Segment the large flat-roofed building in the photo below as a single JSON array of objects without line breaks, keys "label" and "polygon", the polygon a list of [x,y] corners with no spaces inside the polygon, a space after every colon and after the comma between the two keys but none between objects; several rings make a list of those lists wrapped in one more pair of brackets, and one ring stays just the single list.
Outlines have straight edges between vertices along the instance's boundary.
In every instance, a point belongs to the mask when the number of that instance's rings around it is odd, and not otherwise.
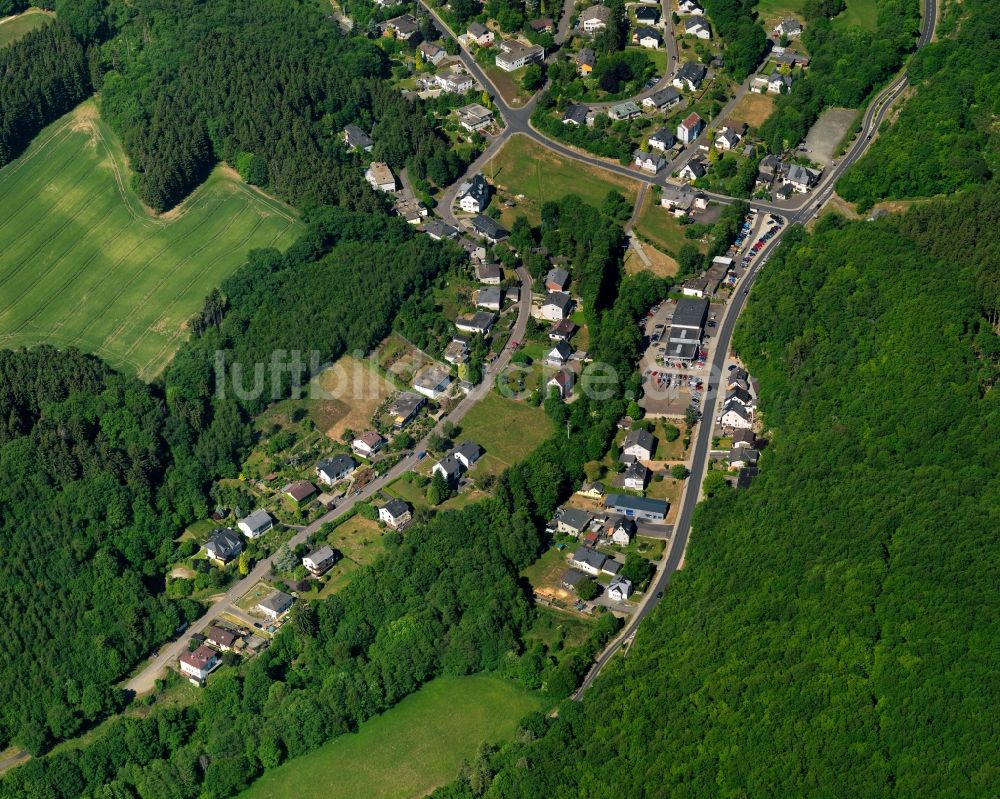
[{"label": "large flat-roofed building", "polygon": [[515,39],[503,41],[499,46],[495,61],[496,65],[505,71],[511,72],[528,64],[540,62],[544,59],[544,48],[538,45],[528,44]]},{"label": "large flat-roofed building", "polygon": [[605,507],[630,519],[639,519],[656,522],[662,522],[666,516],[669,506],[666,501],[620,494],[611,494],[606,497]]}]

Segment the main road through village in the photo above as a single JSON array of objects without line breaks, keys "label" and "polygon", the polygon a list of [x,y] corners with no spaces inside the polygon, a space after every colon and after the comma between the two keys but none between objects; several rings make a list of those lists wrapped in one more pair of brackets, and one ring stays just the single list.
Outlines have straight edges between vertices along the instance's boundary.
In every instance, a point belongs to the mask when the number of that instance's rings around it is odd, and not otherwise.
[{"label": "main road through village", "polygon": [[[690,532],[693,510],[701,495],[701,486],[707,467],[715,405],[735,324],[758,274],[792,223],[804,223],[830,200],[837,178],[867,150],[883,119],[907,87],[906,69],[874,98],[864,113],[860,132],[844,157],[830,168],[816,188],[807,196],[779,203],[754,202],[762,211],[780,215],[788,224],[758,253],[726,308],[715,340],[702,423],[698,424],[689,466],[691,474],[682,496],[680,510],[670,542],[638,610],[630,616],[624,628],[597,658],[576,695],[580,696],[623,645],[632,640],[641,621],[653,610],[683,559]],[[447,189],[439,206],[441,217],[457,226],[452,206],[460,184],[483,167],[512,135],[521,134],[565,157],[651,184],[668,185],[666,177],[649,176],[606,159],[598,158],[553,141],[535,129],[529,121],[538,95],[519,108],[510,106],[460,41],[460,56],[466,68],[489,91],[506,126],[460,180]],[[149,692],[167,667],[186,651],[190,634],[202,631],[271,571],[271,557],[258,562],[250,573],[213,602],[203,615],[180,637],[164,646],[142,669],[122,686],[137,695]],[[295,535],[287,542],[294,548],[331,521],[351,511],[358,502],[364,501],[417,464],[419,451],[427,449],[428,436],[388,472]],[[457,424],[490,389],[495,376],[507,368],[513,351],[508,345],[491,365],[482,383],[440,420]],[[517,271],[522,285],[516,320],[509,341],[523,341],[532,301],[530,277],[523,268]],[[933,35],[936,13],[935,0],[923,0],[923,20],[917,47],[927,44]],[[668,52],[676,55],[668,0],[663,0]],[[433,8],[420,1],[443,34],[458,39]],[[657,85],[632,99],[639,99],[668,84],[676,59],[669,59],[667,71]],[[719,115],[727,114],[749,87],[746,81]],[[568,27],[562,23],[557,37],[561,43],[568,34]],[[709,195],[720,202],[732,202],[732,198],[721,195]],[[663,171],[668,174],[679,166],[676,162]],[[691,149],[706,142],[698,140]]]}]

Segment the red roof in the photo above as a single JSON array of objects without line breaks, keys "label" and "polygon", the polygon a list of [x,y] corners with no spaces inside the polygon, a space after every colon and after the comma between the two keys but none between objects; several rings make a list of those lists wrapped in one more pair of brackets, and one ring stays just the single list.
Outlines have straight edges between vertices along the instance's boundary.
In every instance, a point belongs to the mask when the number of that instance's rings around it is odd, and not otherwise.
[{"label": "red roof", "polygon": [[698,126],[701,122],[700,116],[696,113],[692,112],[687,118],[685,118],[682,124],[686,129],[693,129]]},{"label": "red roof", "polygon": [[185,653],[180,656],[180,661],[196,669],[203,670],[216,658],[216,652],[207,646],[203,644],[192,652]]},{"label": "red roof", "polygon": [[236,639],[236,635],[232,631],[213,626],[208,629],[206,638],[219,646],[231,646]]},{"label": "red roof", "polygon": [[286,485],[283,492],[296,501],[301,501],[315,493],[316,489],[309,481],[297,481]]}]

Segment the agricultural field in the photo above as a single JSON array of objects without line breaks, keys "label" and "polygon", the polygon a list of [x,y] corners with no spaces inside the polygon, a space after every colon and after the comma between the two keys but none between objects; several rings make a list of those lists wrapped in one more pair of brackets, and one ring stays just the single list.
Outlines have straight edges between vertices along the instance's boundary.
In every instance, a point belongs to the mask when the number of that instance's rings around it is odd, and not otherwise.
[{"label": "agricultural field", "polygon": [[684,226],[674,217],[659,205],[650,192],[647,196],[634,226],[636,232],[667,254],[672,256],[676,255],[683,245],[689,243],[694,245],[702,252],[707,251],[707,244],[701,241],[687,239],[684,234]]},{"label": "agricultural field", "polygon": [[76,347],[99,355],[111,363],[148,381],[162,370],[187,334],[186,321],[198,310],[206,294],[242,263],[248,250],[257,247],[288,247],[302,228],[293,210],[245,185],[228,170],[221,167],[178,208],[157,218],[146,211],[127,184],[128,169],[118,142],[100,120],[95,103],[88,101],[43,131],[22,157],[0,170],[0,346],[8,348],[41,343]]},{"label": "agricultural field", "polygon": [[525,215],[534,225],[540,221],[540,209],[546,201],[557,200],[569,194],[576,194],[591,205],[600,206],[609,191],[616,188],[631,202],[635,202],[639,182],[611,172],[563,157],[522,135],[514,135],[483,169],[483,176],[513,197],[524,195],[514,208],[503,208],[501,221],[509,226],[518,215]]},{"label": "agricultural field", "polygon": [[340,736],[312,753],[293,760],[265,774],[239,799],[355,799],[407,799],[423,796],[455,777],[463,760],[473,759],[481,741],[498,742],[512,737],[522,716],[544,707],[542,698],[494,676],[438,677],[387,712],[363,724],[357,733]]},{"label": "agricultural field", "polygon": [[39,29],[53,19],[52,15],[40,9],[32,7],[18,15],[9,17],[0,21],[0,49],[16,41],[31,31]]}]

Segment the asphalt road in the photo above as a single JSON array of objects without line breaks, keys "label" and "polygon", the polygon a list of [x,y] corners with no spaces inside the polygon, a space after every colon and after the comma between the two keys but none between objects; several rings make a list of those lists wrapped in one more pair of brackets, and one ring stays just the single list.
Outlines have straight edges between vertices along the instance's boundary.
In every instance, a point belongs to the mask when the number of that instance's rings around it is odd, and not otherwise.
[{"label": "asphalt road", "polygon": [[[504,371],[514,351],[508,345],[489,368],[482,382],[456,405],[454,409],[416,446],[411,454],[404,458],[383,476],[373,481],[360,492],[343,501],[340,505],[301,530],[289,539],[288,544],[293,549],[319,530],[323,525],[351,511],[358,502],[366,501],[405,472],[414,468],[419,461],[415,453],[427,450],[429,438],[446,419],[457,426],[464,417],[491,389],[494,374]],[[152,690],[156,681],[170,664],[186,651],[191,634],[203,631],[258,582],[269,574],[273,555],[259,562],[248,575],[233,585],[210,606],[180,637],[161,648],[156,657],[149,660],[145,668],[125,683],[123,689],[142,695]],[[532,297],[530,276],[523,267],[517,271],[522,282],[517,316],[509,341],[523,340],[530,315]]]}]

